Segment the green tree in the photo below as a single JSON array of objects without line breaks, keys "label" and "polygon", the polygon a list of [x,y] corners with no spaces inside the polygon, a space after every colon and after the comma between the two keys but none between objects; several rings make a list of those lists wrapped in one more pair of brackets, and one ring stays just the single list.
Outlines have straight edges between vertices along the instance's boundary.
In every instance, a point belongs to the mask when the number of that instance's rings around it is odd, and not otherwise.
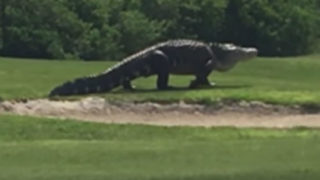
[{"label": "green tree", "polygon": [[310,5],[311,4],[305,5],[299,1],[293,1],[279,0],[275,1],[271,0],[229,0],[229,3],[226,9],[226,23],[227,21],[226,33],[224,36],[226,40],[244,45],[254,45],[259,48],[261,55],[293,55],[308,53],[310,50],[316,35],[316,19],[314,15],[314,6]]},{"label": "green tree", "polygon": [[163,24],[160,22],[152,20],[150,20],[143,14],[138,11],[125,11],[120,14],[119,23],[117,27],[122,36],[121,39],[121,43],[123,47],[125,53],[132,53],[151,44],[155,42],[160,38],[163,28]]},{"label": "green tree", "polygon": [[0,34],[0,53],[3,54],[3,49],[6,45],[7,39],[7,16],[6,9],[7,11],[8,1],[6,0],[0,0],[0,27],[1,25]]},{"label": "green tree", "polygon": [[249,46],[258,46],[262,55],[294,55],[308,53],[320,38],[320,0],[210,0],[89,0],[0,0],[0,56],[14,56],[40,58],[100,60],[109,59],[118,59],[141,49],[156,42],[170,39],[183,38],[199,39],[205,41],[227,41]]},{"label": "green tree", "polygon": [[204,0],[200,1],[196,0],[152,0],[154,1],[146,0],[142,0],[142,6],[141,11],[145,13],[149,17],[158,21],[160,21],[164,24],[164,28],[163,39],[181,38],[185,38],[200,39],[208,41],[217,41],[221,39],[219,34],[222,30],[224,17],[224,4],[225,0]]},{"label": "green tree", "polygon": [[38,0],[26,0],[22,1],[10,0],[7,12],[7,42],[3,48],[5,53],[4,55],[11,56],[29,57],[64,58],[65,55],[71,54],[77,56],[78,43],[80,38],[85,34],[88,28],[88,25],[78,19],[76,15],[63,5],[61,1],[49,0],[44,1]]},{"label": "green tree", "polygon": [[94,0],[90,1],[82,0],[70,0],[66,2],[69,9],[73,12],[77,14],[78,18],[82,21],[86,23],[90,26],[88,30],[81,39],[79,44],[80,44],[78,52],[79,52],[79,57],[86,60],[96,60],[113,59],[117,59],[120,57],[121,51],[119,48],[120,44],[121,35],[115,27],[112,22],[114,17],[120,10],[124,2],[120,1],[112,2],[112,0]]}]

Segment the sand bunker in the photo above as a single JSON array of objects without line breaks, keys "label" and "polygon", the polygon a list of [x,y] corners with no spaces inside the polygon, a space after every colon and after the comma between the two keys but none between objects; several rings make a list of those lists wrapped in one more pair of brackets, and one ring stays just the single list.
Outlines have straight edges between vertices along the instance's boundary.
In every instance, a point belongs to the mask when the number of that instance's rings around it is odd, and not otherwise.
[{"label": "sand bunker", "polygon": [[66,119],[67,118],[85,121],[124,124],[142,124],[168,126],[202,126],[206,127],[223,126],[246,127],[281,128],[304,127],[320,127],[320,113],[307,113],[300,107],[287,107],[275,105],[270,105],[258,102],[236,102],[222,103],[212,106],[208,106],[197,104],[187,104],[183,102],[171,104],[143,103],[112,103],[108,102],[102,98],[96,97],[91,97],[76,101],[53,101],[46,99],[23,101],[5,101],[0,103],[0,114],[6,113],[42,117],[50,117]]}]

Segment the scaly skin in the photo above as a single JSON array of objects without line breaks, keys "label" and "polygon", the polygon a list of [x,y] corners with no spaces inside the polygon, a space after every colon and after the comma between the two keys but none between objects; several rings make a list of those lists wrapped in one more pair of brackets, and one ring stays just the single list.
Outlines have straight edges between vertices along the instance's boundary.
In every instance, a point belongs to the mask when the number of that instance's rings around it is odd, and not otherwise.
[{"label": "scaly skin", "polygon": [[169,75],[170,74],[196,75],[196,79],[191,82],[189,88],[195,88],[201,85],[209,85],[208,76],[213,70],[222,71],[226,71],[230,69],[239,61],[249,59],[257,55],[257,50],[254,48],[243,48],[229,44],[207,44],[202,42],[190,40],[172,40],[166,42],[160,43],[146,49],[128,57],[106,71],[94,76],[75,79],[75,80],[62,84],[51,91],[49,96],[62,96],[82,94],[98,93],[111,91],[112,89],[122,85],[126,89],[132,89],[131,82],[133,80],[140,77],[147,77],[153,75],[157,75],[157,89],[169,89],[168,83]]}]

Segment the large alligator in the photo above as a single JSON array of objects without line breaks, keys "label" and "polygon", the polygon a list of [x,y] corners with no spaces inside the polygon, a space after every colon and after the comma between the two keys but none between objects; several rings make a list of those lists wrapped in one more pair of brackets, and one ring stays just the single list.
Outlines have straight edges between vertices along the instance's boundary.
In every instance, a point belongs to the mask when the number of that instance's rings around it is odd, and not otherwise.
[{"label": "large alligator", "polygon": [[256,48],[245,48],[229,44],[212,43],[208,44],[202,42],[190,40],[171,40],[169,41],[157,44],[130,56],[112,67],[101,73],[93,76],[80,78],[65,83],[57,87],[50,92],[50,96],[63,96],[106,92],[122,85],[124,89],[133,89],[131,81],[139,77],[147,77],[153,75],[157,75],[157,88],[161,90],[169,88],[168,84],[169,74],[178,74],[195,75],[196,79],[191,82],[189,88],[195,88],[202,85],[211,85],[207,78],[210,73],[214,70],[221,71],[226,71],[232,68],[237,62],[249,59],[255,57],[258,52]]}]

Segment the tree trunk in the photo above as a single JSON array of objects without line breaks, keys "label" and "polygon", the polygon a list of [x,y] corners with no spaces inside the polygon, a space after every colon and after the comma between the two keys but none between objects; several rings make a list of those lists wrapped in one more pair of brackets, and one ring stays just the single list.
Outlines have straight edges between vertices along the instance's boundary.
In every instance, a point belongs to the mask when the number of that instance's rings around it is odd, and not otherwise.
[{"label": "tree trunk", "polygon": [[7,37],[7,31],[6,27],[7,25],[6,21],[7,17],[6,19],[6,14],[7,0],[1,0],[0,3],[0,11],[1,15],[0,13],[1,30],[2,34],[1,32],[2,38],[1,36],[2,42],[2,46],[0,51],[1,53],[1,55],[3,55],[6,47]]}]

